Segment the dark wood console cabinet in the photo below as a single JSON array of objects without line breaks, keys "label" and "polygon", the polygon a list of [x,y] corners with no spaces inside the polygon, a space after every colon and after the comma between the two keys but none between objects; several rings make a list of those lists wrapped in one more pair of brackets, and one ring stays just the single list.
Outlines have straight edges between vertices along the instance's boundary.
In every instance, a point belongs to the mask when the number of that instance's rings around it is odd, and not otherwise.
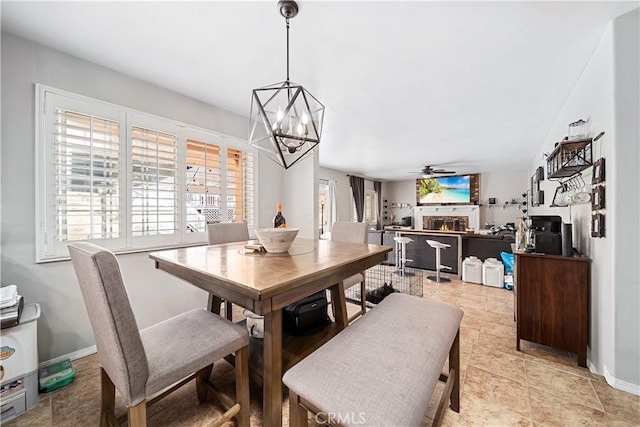
[{"label": "dark wood console cabinet", "polygon": [[577,353],[579,366],[586,367],[587,342],[589,330],[590,268],[590,259],[586,257],[565,257],[559,256],[517,253],[516,258],[515,285],[517,338],[517,347],[519,351],[521,339]]}]

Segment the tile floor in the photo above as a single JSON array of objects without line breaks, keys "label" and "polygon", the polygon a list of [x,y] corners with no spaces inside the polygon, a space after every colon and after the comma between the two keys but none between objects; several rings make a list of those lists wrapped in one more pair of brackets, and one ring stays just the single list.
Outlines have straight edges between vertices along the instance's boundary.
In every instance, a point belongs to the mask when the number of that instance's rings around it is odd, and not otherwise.
[{"label": "tile floor", "polygon": [[[640,426],[640,397],[616,390],[607,385],[604,378],[577,366],[576,355],[523,341],[521,353],[515,350],[515,324],[513,320],[513,292],[454,280],[446,284],[437,284],[424,279],[424,297],[460,306],[465,312],[461,329],[461,411],[458,415],[449,409],[442,424],[447,426]],[[73,361],[77,371],[76,380],[71,385],[48,394],[40,394],[40,403],[35,409],[3,425],[7,427],[28,426],[98,426],[100,393],[99,372],[96,355]],[[150,408],[148,413],[150,426],[203,426],[223,411],[215,402],[199,405],[192,382]],[[222,389],[233,391],[234,376],[231,366],[225,362],[217,363],[212,375]],[[261,426],[260,389],[252,386],[251,426]],[[425,426],[430,425],[442,387],[441,383],[436,390],[425,419]],[[283,403],[284,425],[288,425],[288,402]],[[122,402],[117,402],[116,416],[126,414]]]}]

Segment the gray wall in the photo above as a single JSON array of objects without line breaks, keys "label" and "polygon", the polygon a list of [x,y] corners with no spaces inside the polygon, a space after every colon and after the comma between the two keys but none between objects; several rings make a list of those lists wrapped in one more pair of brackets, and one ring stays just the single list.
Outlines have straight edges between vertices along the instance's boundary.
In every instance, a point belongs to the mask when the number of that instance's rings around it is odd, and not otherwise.
[{"label": "gray wall", "polygon": [[[564,221],[573,224],[574,245],[592,259],[591,272],[591,304],[588,361],[591,368],[604,376],[614,387],[640,394],[639,352],[640,342],[640,321],[639,314],[640,292],[638,260],[640,256],[638,245],[640,234],[638,215],[640,207],[638,160],[640,159],[638,121],[640,114],[638,104],[638,57],[639,53],[638,38],[640,28],[637,9],[612,21],[603,34],[600,42],[557,116],[529,171],[530,176],[538,165],[546,166],[542,154],[552,152],[555,143],[567,135],[567,124],[579,118],[589,119],[590,134],[594,136],[602,130],[607,134],[593,145],[594,160],[601,157],[606,158],[606,197],[605,222],[606,238],[590,238],[591,208],[589,204],[562,208],[549,207],[557,182],[542,181],[542,186],[545,192],[545,205],[530,210],[533,215],[561,215]],[[590,184],[592,169],[588,168],[583,174],[585,181]]]},{"label": "gray wall", "polygon": [[616,134],[614,155],[616,167],[612,170],[617,184],[613,196],[617,208],[613,213],[613,232],[616,237],[613,249],[613,279],[615,286],[615,332],[615,378],[640,388],[640,265],[640,221],[638,217],[640,210],[640,139],[639,77],[640,73],[639,58],[640,10],[636,10],[614,20],[614,88],[615,128]]},{"label": "gray wall", "polygon": [[[2,85],[1,218],[1,281],[2,285],[17,284],[27,303],[38,302],[42,308],[42,316],[38,325],[38,341],[40,362],[86,348],[95,344],[72,266],[68,261],[35,265],[35,190],[34,84],[39,83],[242,138],[247,137],[248,125],[245,118],[184,96],[31,42],[10,34],[2,33]],[[155,270],[146,253],[118,256],[130,297],[140,327],[144,327],[191,308],[206,306],[206,296],[203,292],[162,272]],[[260,173],[257,192],[259,210],[268,205],[271,213],[281,194],[281,170],[260,160],[258,166]],[[263,221],[258,211],[258,220]]]},{"label": "gray wall", "polygon": [[[590,223],[591,209],[590,205],[576,205],[569,207],[550,207],[555,189],[558,183],[545,178],[541,186],[545,194],[545,206],[530,207],[531,215],[560,215],[565,223],[573,224],[573,245],[592,259],[591,273],[590,335],[589,339],[588,360],[591,368],[603,375],[607,370],[613,374],[614,370],[614,353],[613,322],[615,311],[613,294],[612,265],[612,247],[615,237],[611,231],[605,238],[590,238]],[[529,172],[530,177],[538,166],[543,166],[546,172],[546,162],[543,155],[552,151],[556,142],[561,141],[568,132],[568,124],[580,118],[589,119],[590,133],[594,136],[601,131],[606,131],[605,136],[592,146],[594,158],[605,157],[607,161],[607,169],[611,171],[615,168],[613,157],[614,142],[616,137],[613,121],[613,79],[612,54],[613,50],[612,25],[610,24],[604,32],[600,41],[562,108],[558,113],[546,139],[541,145],[540,150],[533,160]],[[616,208],[614,201],[609,199],[616,184],[611,173],[607,175],[606,189],[607,193],[606,230],[612,231],[613,212]],[[592,168],[588,168],[583,174],[585,181],[590,184]]]}]

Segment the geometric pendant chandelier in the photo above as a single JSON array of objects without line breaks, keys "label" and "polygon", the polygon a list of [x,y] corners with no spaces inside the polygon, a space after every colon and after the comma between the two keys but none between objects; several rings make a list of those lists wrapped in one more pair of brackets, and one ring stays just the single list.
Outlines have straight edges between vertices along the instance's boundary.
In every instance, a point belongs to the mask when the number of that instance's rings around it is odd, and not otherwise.
[{"label": "geometric pendant chandelier", "polygon": [[298,4],[294,1],[283,0],[278,2],[278,7],[281,15],[285,18],[287,39],[287,60],[286,69],[287,73],[285,81],[252,90],[251,116],[251,125],[249,142],[256,148],[262,151],[271,159],[286,169],[305,157],[320,141],[324,116],[324,106],[302,86],[289,80],[289,19],[295,17],[298,12]]}]

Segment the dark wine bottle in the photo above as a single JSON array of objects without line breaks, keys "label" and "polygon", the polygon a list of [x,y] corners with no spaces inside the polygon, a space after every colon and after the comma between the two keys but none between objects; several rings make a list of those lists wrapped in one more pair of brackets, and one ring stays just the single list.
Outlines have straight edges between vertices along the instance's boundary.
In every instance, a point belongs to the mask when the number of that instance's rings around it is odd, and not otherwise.
[{"label": "dark wine bottle", "polygon": [[277,212],[273,220],[274,228],[286,228],[286,220],[284,216],[282,214],[282,207],[281,203],[277,203]]}]

